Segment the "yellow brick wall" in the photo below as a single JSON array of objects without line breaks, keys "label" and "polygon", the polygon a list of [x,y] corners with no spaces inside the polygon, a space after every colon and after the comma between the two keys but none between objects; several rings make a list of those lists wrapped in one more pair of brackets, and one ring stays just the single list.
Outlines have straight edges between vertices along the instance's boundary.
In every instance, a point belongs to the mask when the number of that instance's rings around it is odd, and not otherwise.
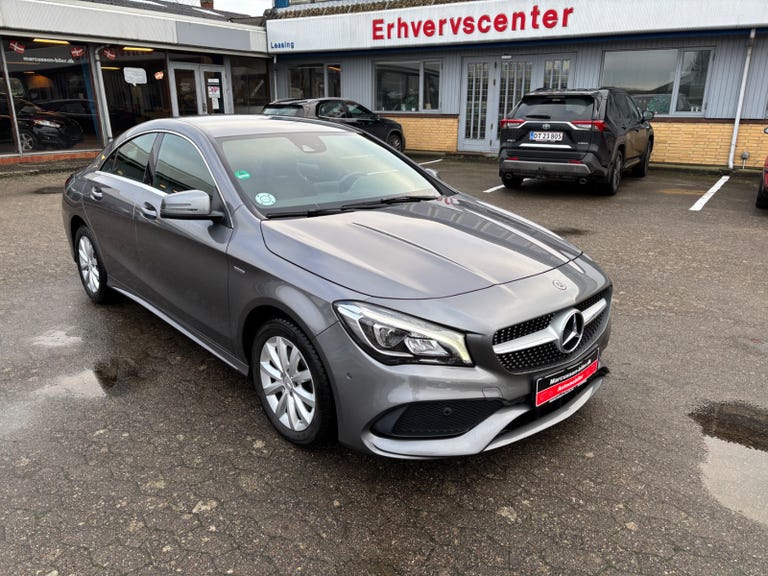
[{"label": "yellow brick wall", "polygon": [[[655,141],[652,161],[665,163],[727,166],[733,129],[733,123],[708,123],[704,121],[700,123],[653,122]],[[742,124],[739,129],[734,159],[734,167],[741,167],[741,155],[745,150],[751,154],[746,163],[746,167],[762,167],[768,152],[768,135],[762,131],[768,125],[768,121],[764,124]]]},{"label": "yellow brick wall", "polygon": [[386,116],[398,121],[403,127],[407,150],[430,151],[453,153],[457,152],[458,128],[458,117],[434,117],[392,116]]}]

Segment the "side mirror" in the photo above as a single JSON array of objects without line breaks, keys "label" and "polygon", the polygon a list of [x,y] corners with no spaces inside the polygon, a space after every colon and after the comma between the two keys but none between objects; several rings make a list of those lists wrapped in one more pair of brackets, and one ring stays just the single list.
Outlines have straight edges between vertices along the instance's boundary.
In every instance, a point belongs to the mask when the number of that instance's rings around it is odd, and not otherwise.
[{"label": "side mirror", "polygon": [[161,203],[161,217],[171,219],[217,219],[223,216],[223,214],[211,210],[211,198],[209,194],[200,190],[189,190],[168,195],[164,197]]},{"label": "side mirror", "polygon": [[439,179],[439,175],[438,171],[430,168],[424,168],[425,173],[426,172],[431,176],[436,179]]},{"label": "side mirror", "polygon": [[649,110],[644,110],[646,111],[643,111],[642,117],[644,121],[649,121],[653,119],[655,115],[655,113]]}]

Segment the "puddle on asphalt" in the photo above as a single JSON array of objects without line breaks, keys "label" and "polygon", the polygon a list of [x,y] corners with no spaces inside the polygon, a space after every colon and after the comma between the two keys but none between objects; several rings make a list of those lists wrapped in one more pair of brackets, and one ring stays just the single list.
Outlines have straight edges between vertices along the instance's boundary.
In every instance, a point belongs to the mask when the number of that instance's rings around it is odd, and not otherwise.
[{"label": "puddle on asphalt", "polygon": [[707,453],[707,461],[701,465],[703,482],[712,495],[724,506],[752,520],[768,525],[768,428],[768,411],[742,403],[710,403],[689,414],[703,429]]},{"label": "puddle on asphalt", "polygon": [[92,369],[84,370],[76,374],[57,378],[52,383],[37,390],[36,395],[47,397],[63,397],[88,399],[99,398],[119,393],[118,384],[139,377],[137,366],[132,360],[125,358],[116,358],[109,361],[99,362]]},{"label": "puddle on asphalt", "polygon": [[550,228],[551,231],[560,236],[581,236],[588,235],[592,231],[580,229],[572,227],[561,227],[559,228]]}]

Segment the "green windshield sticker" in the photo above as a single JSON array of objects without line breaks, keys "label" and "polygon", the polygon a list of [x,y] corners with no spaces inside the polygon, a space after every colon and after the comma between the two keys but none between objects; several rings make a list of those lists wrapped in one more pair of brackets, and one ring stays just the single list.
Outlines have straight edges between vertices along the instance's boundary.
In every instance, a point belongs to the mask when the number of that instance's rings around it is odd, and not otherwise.
[{"label": "green windshield sticker", "polygon": [[245,170],[239,170],[234,173],[235,177],[241,180],[249,179],[251,176],[249,172]]}]

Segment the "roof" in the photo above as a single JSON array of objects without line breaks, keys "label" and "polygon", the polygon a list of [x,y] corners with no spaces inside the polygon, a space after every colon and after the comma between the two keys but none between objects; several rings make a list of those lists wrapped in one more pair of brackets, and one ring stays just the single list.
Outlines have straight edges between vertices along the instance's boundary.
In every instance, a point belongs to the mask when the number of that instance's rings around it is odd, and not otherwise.
[{"label": "roof", "polygon": [[256,17],[244,14],[219,10],[215,9],[211,10],[169,0],[80,0],[86,2],[151,11],[160,12],[171,15],[179,15],[223,22],[232,21],[250,25],[264,26],[264,17]]}]

